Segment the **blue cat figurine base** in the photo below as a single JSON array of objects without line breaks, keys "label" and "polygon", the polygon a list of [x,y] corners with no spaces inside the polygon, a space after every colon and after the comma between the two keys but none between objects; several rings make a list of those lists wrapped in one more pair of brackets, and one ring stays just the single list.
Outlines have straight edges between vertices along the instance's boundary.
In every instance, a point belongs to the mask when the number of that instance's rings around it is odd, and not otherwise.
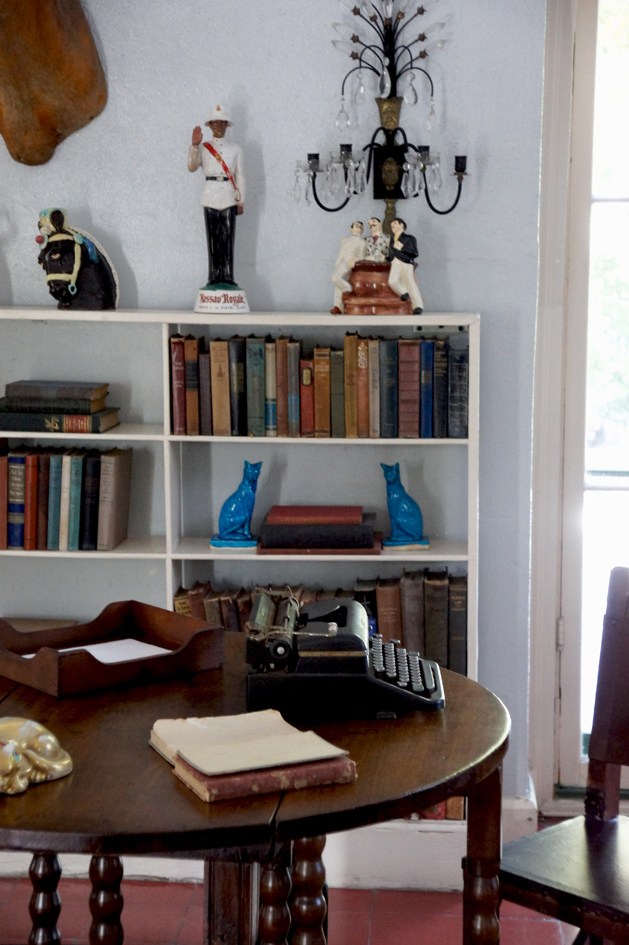
[{"label": "blue cat figurine base", "polygon": [[409,550],[425,548],[429,546],[429,539],[423,536],[423,517],[418,504],[406,491],[401,483],[400,476],[399,463],[392,465],[381,463],[386,483],[387,493],[387,503],[391,526],[391,535],[389,539],[383,540],[383,547],[401,550]]},{"label": "blue cat figurine base", "polygon": [[251,463],[245,461],[242,481],[236,490],[223,504],[219,517],[219,532],[211,538],[210,545],[215,548],[250,548],[257,546],[257,539],[251,535],[250,524],[254,506],[258,480],[261,468],[263,462]]}]

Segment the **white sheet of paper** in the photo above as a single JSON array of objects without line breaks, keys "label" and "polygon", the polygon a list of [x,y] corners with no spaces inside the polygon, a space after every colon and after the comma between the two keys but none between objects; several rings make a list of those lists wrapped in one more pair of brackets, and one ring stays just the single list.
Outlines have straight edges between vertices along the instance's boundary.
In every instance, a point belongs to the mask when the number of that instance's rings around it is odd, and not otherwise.
[{"label": "white sheet of paper", "polygon": [[[167,654],[173,652],[168,649],[131,638],[64,648],[60,648],[58,652],[70,652],[80,650],[85,650],[101,663],[110,664]],[[25,658],[32,658],[37,654],[21,654]]]}]

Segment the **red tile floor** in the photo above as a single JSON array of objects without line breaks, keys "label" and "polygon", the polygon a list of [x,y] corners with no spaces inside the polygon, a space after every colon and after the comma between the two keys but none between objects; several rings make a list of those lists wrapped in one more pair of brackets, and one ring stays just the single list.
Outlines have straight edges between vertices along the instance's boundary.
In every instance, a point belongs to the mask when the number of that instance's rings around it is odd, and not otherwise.
[{"label": "red tile floor", "polygon": [[[332,945],[461,945],[461,898],[459,894],[385,890],[331,889],[329,899],[329,938]],[[125,945],[199,945],[202,936],[203,918],[202,886],[198,884],[128,881],[123,884]],[[501,945],[567,945],[573,941],[577,930],[509,903],[504,903],[501,912]],[[30,928],[28,909],[31,887],[28,879],[0,879],[0,944],[5,945],[24,945],[28,940]],[[89,884],[87,880],[62,879],[59,886],[62,908],[59,924],[63,945],[82,945],[87,942],[90,919],[88,907]]]}]

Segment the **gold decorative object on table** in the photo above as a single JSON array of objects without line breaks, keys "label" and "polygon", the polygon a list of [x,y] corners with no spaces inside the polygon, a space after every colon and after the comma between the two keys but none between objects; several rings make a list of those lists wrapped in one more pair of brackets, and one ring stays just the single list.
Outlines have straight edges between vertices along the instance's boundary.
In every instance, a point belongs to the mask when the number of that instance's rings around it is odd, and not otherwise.
[{"label": "gold decorative object on table", "polygon": [[13,794],[24,792],[30,785],[58,779],[71,773],[73,765],[70,755],[62,749],[56,737],[42,725],[34,721],[15,717],[1,717],[0,722],[0,793]]}]

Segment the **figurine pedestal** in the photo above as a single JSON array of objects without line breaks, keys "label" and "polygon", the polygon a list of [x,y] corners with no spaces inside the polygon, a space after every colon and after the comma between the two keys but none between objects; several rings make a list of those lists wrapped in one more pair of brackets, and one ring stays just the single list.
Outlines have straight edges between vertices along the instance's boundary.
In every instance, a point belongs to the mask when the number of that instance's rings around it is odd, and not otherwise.
[{"label": "figurine pedestal", "polygon": [[370,261],[358,261],[349,276],[354,292],[342,294],[345,314],[366,315],[412,314],[412,305],[410,300],[402,301],[392,290],[388,284],[390,264]]},{"label": "figurine pedestal", "polygon": [[213,313],[242,312],[246,313],[250,311],[247,300],[246,293],[239,286],[228,286],[224,284],[217,284],[199,289],[197,300],[194,309],[194,313]]},{"label": "figurine pedestal", "polygon": [[211,537],[210,546],[214,548],[245,549],[257,547],[258,542],[258,538],[246,539],[221,539],[218,535]]},{"label": "figurine pedestal", "polygon": [[390,539],[383,539],[382,544],[384,547],[391,551],[403,551],[424,550],[430,545],[430,538],[422,538],[424,539],[408,540],[394,541]]}]

